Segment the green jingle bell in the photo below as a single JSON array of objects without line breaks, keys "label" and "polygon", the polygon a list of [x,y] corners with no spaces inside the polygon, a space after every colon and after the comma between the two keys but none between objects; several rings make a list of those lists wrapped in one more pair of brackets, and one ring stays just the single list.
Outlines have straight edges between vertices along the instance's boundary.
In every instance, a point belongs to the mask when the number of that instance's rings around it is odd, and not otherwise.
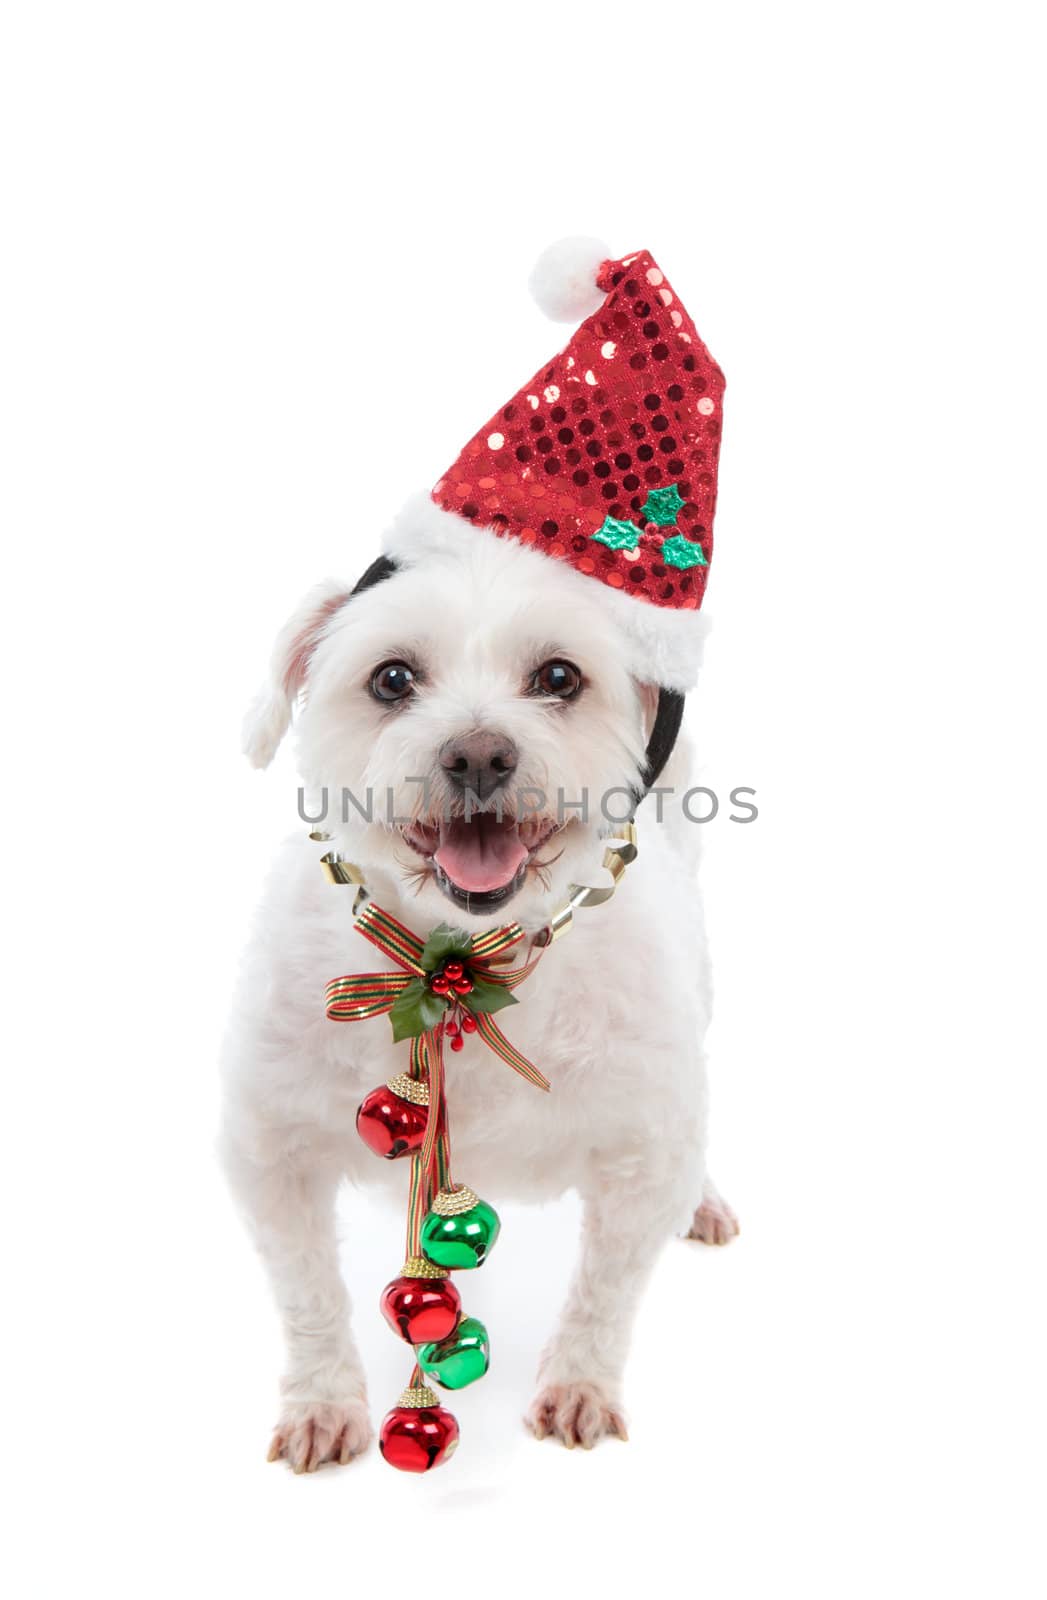
[{"label": "green jingle bell", "polygon": [[460,1186],[451,1190],[441,1190],[437,1195],[422,1225],[421,1242],[424,1255],[435,1264],[452,1270],[478,1267],[483,1263],[493,1246],[500,1230],[500,1223],[496,1212],[470,1189]]},{"label": "green jingle bell", "polygon": [[427,1343],[417,1348],[415,1354],[418,1365],[426,1376],[435,1380],[441,1387],[451,1390],[462,1389],[485,1375],[489,1367],[489,1341],[486,1328],[478,1318],[465,1317],[459,1323],[454,1332],[441,1341]]}]

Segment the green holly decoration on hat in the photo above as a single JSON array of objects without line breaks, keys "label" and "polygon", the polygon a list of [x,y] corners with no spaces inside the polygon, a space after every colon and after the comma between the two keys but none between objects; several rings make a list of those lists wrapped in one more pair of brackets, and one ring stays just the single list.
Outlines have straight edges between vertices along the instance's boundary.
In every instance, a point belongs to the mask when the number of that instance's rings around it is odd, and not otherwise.
[{"label": "green holly decoration on hat", "polygon": [[708,564],[700,545],[688,539],[680,533],[662,543],[660,555],[664,564],[679,569],[685,569],[697,566],[704,566]]},{"label": "green holly decoration on hat", "polygon": [[626,550],[634,552],[641,537],[641,531],[632,521],[623,521],[607,516],[599,529],[589,537],[603,544],[608,548],[615,551]]},{"label": "green holly decoration on hat", "polygon": [[659,526],[676,526],[679,512],[686,503],[679,491],[678,487],[675,483],[665,488],[650,490],[640,513],[649,521]]},{"label": "green holly decoration on hat", "polygon": [[[666,487],[650,490],[640,512],[648,524],[658,528],[676,529],[679,513],[687,503],[674,483]],[[659,559],[669,566],[679,570],[709,565],[700,545],[677,530],[672,537],[665,538],[660,548]],[[589,537],[614,551],[626,551],[631,555],[635,553],[641,536],[640,531],[633,522],[619,520],[608,515],[599,529]]]}]

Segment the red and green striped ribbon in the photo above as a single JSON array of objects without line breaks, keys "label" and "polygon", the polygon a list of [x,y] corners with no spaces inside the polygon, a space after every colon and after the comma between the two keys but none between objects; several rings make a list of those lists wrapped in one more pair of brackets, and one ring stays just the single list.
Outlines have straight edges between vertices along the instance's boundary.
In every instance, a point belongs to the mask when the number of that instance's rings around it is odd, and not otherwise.
[{"label": "red and green striped ribbon", "polygon": [[506,988],[514,989],[534,970],[544,952],[540,950],[531,961],[522,966],[499,972],[496,968],[478,962],[473,964],[485,980]]},{"label": "red and green striped ribbon", "polygon": [[414,1152],[410,1159],[410,1180],[408,1206],[407,1239],[406,1252],[408,1257],[416,1257],[422,1254],[421,1237],[422,1222],[430,1207],[433,1194],[430,1178],[424,1167],[419,1152]]},{"label": "red and green striped ribbon", "polygon": [[543,1073],[514,1047],[488,1013],[476,1013],[477,1033],[499,1057],[504,1062],[537,1087],[549,1092],[550,1083]]},{"label": "red and green striped ribbon", "polygon": [[[437,1029],[411,1040],[410,1075],[415,1078],[428,1078],[430,1092],[430,1115],[422,1148],[412,1155],[408,1206],[407,1251],[408,1256],[421,1256],[421,1226],[437,1192],[451,1186],[450,1154],[442,1080],[442,1040]],[[434,1059],[438,1061],[437,1072],[432,1071]]]},{"label": "red and green striped ribbon", "polygon": [[424,945],[409,929],[372,902],[368,902],[356,920],[355,927],[379,949],[417,976],[425,976],[421,961]]},{"label": "red and green striped ribbon", "polygon": [[485,961],[518,943],[525,935],[519,924],[513,923],[473,937],[471,954],[474,959]]},{"label": "red and green striped ribbon", "polygon": [[421,1036],[421,1057],[429,1087],[429,1115],[420,1154],[423,1166],[427,1172],[432,1172],[435,1162],[435,1155],[438,1137],[446,1114],[444,1100],[442,1026]]},{"label": "red and green striped ribbon", "polygon": [[397,997],[412,979],[408,974],[368,974],[344,976],[328,983],[325,993],[326,1014],[330,1020],[357,1020],[383,1014],[390,1010]]},{"label": "red and green striped ribbon", "polygon": [[445,1121],[437,1140],[436,1153],[436,1184],[437,1190],[447,1190],[453,1186],[450,1163],[450,1152],[449,1137]]}]

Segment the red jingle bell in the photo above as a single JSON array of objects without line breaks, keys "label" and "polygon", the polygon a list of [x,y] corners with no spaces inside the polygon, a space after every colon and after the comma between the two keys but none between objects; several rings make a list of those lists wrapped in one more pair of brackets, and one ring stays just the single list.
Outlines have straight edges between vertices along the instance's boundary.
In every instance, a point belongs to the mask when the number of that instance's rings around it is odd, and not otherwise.
[{"label": "red jingle bell", "polygon": [[452,1282],[446,1277],[414,1277],[405,1275],[392,1280],[382,1292],[380,1303],[382,1312],[391,1328],[409,1344],[416,1345],[444,1339],[454,1331],[459,1320],[461,1309],[460,1295]]},{"label": "red jingle bell", "polygon": [[380,1427],[379,1445],[383,1458],[398,1470],[421,1473],[443,1464],[453,1453],[459,1441],[458,1424],[453,1414],[440,1405],[438,1398],[431,1389],[419,1387],[404,1391],[397,1406],[387,1413]]},{"label": "red jingle bell", "polygon": [[387,1159],[393,1159],[420,1148],[424,1140],[428,1116],[428,1105],[404,1098],[386,1084],[370,1092],[359,1107],[356,1119],[357,1132],[368,1147],[376,1154]]}]

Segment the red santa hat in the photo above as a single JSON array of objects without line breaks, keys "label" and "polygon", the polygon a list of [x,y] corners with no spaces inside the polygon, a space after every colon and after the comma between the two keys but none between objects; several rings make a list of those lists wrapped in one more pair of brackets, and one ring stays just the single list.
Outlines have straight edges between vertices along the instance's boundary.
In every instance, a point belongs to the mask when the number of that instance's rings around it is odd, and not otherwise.
[{"label": "red santa hat", "polygon": [[[597,241],[574,239],[553,246],[536,265],[530,286],[543,310],[558,320],[584,319],[564,348],[484,423],[432,490],[432,500],[462,526],[516,541],[566,566],[590,584],[598,584],[645,661],[651,681],[680,692],[694,685],[703,634],[695,615],[703,601],[710,563],[725,380],[666,276],[646,250],[614,261]],[[403,524],[393,530],[386,549],[395,561],[417,554],[417,541]]]}]

